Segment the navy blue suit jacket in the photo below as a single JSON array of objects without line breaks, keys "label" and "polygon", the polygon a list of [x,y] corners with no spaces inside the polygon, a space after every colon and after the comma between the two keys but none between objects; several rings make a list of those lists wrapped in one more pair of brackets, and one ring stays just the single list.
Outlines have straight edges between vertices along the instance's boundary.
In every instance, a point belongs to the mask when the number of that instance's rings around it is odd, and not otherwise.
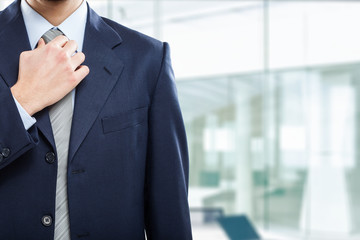
[{"label": "navy blue suit jacket", "polygon": [[[105,239],[144,240],[144,229],[148,238],[157,240],[192,239],[187,198],[188,170],[188,158],[186,138],[172,71],[168,45],[136,32],[107,19],[99,17],[94,11],[89,8],[83,51],[86,56],[86,64],[90,69],[90,74],[77,86],[68,162],[68,192],[71,239]],[[57,163],[47,163],[45,155],[56,151],[47,108],[36,114],[37,123],[26,132],[9,88],[17,82],[19,57],[20,53],[31,49],[20,8],[20,1],[17,0],[0,14],[0,151],[10,149],[10,153],[5,151],[0,158],[0,239],[23,240],[53,239],[54,224],[48,227],[43,226],[41,220],[44,215],[54,216]]]}]

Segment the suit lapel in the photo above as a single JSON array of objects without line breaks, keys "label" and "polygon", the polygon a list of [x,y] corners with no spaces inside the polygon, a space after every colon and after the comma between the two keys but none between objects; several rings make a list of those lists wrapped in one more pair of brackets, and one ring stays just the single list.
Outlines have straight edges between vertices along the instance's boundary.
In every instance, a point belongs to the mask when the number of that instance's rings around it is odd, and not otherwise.
[{"label": "suit lapel", "polygon": [[71,161],[96,119],[99,113],[120,76],[123,69],[123,64],[115,54],[113,50],[122,41],[119,35],[109,26],[93,11],[89,8],[84,40],[83,51],[86,57],[85,63],[90,69],[90,73],[76,88],[75,106],[71,132],[69,152],[69,161]]},{"label": "suit lapel", "polygon": [[[3,12],[0,21],[0,29],[4,29],[0,33],[0,74],[4,79],[8,87],[12,87],[16,83],[18,76],[19,57],[21,52],[31,50],[24,22],[20,9],[20,1],[15,1]],[[55,145],[47,109],[46,109],[34,115],[37,121],[36,125],[47,139],[55,150]]]}]

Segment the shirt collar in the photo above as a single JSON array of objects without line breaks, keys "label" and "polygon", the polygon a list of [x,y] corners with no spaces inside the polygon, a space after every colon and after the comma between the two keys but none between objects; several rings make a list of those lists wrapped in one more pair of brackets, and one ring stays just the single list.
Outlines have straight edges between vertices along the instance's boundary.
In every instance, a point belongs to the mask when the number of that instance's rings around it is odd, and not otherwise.
[{"label": "shirt collar", "polygon": [[28,35],[31,48],[34,49],[39,40],[43,34],[51,28],[56,27],[62,31],[68,38],[77,42],[78,46],[78,51],[82,51],[84,37],[87,17],[87,8],[86,1],[84,0],[78,9],[64,21],[58,26],[54,26],[50,23],[43,17],[33,9],[30,6],[25,0],[21,0],[21,9],[23,16]]}]

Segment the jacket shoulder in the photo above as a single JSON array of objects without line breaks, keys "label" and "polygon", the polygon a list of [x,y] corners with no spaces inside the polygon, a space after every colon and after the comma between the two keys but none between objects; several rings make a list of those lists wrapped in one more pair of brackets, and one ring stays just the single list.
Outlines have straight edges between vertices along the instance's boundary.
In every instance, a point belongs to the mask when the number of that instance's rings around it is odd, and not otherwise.
[{"label": "jacket shoulder", "polygon": [[153,50],[162,52],[163,46],[163,42],[160,41],[152,37],[148,36],[133,29],[131,29],[105,17],[102,17],[103,21],[108,25],[116,32],[117,32],[126,43],[132,46],[136,46],[137,48],[141,47],[144,51],[146,49],[149,50]]},{"label": "jacket shoulder", "polygon": [[17,1],[15,1],[12,3],[7,7],[4,10],[0,11],[0,32],[12,21],[18,17],[21,13],[20,11],[19,2]]}]

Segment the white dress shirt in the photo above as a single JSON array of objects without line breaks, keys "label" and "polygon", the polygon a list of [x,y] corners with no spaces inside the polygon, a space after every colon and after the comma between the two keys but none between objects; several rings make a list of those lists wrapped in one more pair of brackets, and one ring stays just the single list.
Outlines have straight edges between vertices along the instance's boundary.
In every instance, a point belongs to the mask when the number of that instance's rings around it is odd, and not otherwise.
[{"label": "white dress shirt", "polygon": [[[61,30],[68,38],[77,42],[78,46],[77,52],[82,52],[87,16],[87,10],[88,12],[86,1],[84,0],[78,9],[64,21],[58,26],[54,26],[32,8],[25,0],[21,0],[21,9],[31,49],[34,49],[42,35],[50,29],[55,27]],[[18,101],[14,98],[16,104],[18,109],[25,128],[27,130],[36,123],[36,119],[30,116],[22,106],[20,105]],[[73,105],[74,107],[75,90],[72,91],[73,101]]]}]

